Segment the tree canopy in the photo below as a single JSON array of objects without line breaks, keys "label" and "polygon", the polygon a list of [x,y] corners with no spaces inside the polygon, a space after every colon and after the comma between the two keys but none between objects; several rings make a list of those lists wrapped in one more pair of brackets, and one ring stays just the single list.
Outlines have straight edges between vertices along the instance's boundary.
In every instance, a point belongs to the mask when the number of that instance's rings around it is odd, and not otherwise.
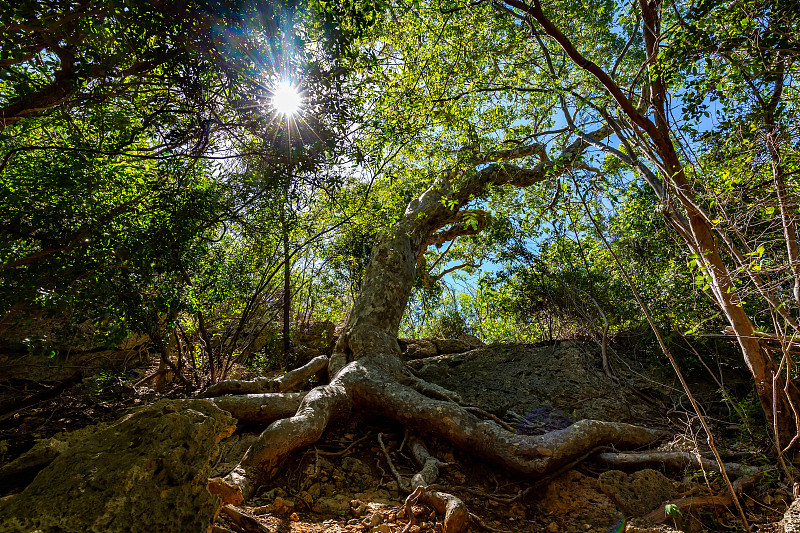
[{"label": "tree canopy", "polygon": [[[736,342],[782,451],[794,446],[798,429],[792,348],[800,323],[800,260],[798,256],[798,16],[791,1],[685,2],[538,1],[244,1],[200,2],[31,0],[0,7],[0,326],[10,331],[27,321],[57,316],[67,330],[87,323],[110,346],[132,332],[147,334],[166,362],[171,349],[190,355],[199,379],[222,379],[233,366],[274,356],[250,348],[257,331],[286,339],[277,326],[281,305],[294,326],[314,319],[350,324],[341,353],[357,359],[356,314],[370,290],[383,291],[402,306],[386,308],[385,322],[368,322],[386,335],[476,335],[487,341],[535,341],[575,337],[601,342],[652,328],[668,356],[725,332]],[[297,116],[281,116],[271,105],[272,90],[288,80],[300,88],[303,105]],[[50,354],[59,341],[44,335],[25,338],[19,349]],[[391,290],[379,284],[397,275]]]}]

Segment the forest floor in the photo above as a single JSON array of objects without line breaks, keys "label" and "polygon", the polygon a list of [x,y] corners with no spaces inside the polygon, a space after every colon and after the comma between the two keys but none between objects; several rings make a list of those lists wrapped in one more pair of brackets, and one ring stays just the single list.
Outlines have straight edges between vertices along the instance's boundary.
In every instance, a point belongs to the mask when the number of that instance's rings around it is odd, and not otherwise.
[{"label": "forest floor", "polygon": [[[685,402],[669,375],[659,375],[631,358],[615,357],[612,361],[620,381],[613,381],[602,372],[596,348],[575,341],[546,346],[496,345],[464,353],[443,355],[408,362],[420,376],[459,392],[465,401],[502,417],[519,413],[528,421],[527,430],[544,432],[583,417],[630,422],[668,429],[677,436],[661,449],[707,452],[695,415],[685,410]],[[393,469],[407,480],[418,470],[406,448],[407,436],[401,426],[382,417],[355,415],[344,425],[331,427],[319,442],[290,456],[278,477],[274,478],[241,507],[271,531],[312,532],[441,533],[441,518],[422,506],[412,506],[413,522],[410,526],[403,507],[406,494],[399,489]],[[442,470],[437,485],[462,499],[474,517],[469,531],[610,532],[618,529],[623,515],[598,486],[597,475],[610,468],[590,458],[570,469],[535,481],[512,474],[437,439],[425,441],[431,454],[450,465]],[[158,399],[185,395],[176,388],[159,394],[146,387],[133,388],[134,374],[105,373],[87,378],[57,396],[20,410],[0,414],[0,467],[32,446],[34,441],[99,422],[115,420],[129,407],[149,404]],[[698,373],[692,385],[711,417],[721,451],[740,462],[756,462],[768,452],[766,443],[753,435],[745,436],[718,395],[718,384]],[[754,531],[772,531],[791,501],[791,491],[775,472],[747,491],[741,500]],[[234,435],[221,442],[219,455],[212,465],[210,476],[224,475],[239,459],[263,427],[240,425]],[[666,472],[678,494],[719,493],[724,489],[716,478],[690,470]],[[686,523],[692,531],[735,531],[738,519],[735,510],[718,507],[699,512]],[[52,383],[16,378],[0,382],[0,407],[47,389]],[[223,512],[217,521],[218,531],[239,531]],[[727,387],[739,387],[730,375],[721,375]]]}]

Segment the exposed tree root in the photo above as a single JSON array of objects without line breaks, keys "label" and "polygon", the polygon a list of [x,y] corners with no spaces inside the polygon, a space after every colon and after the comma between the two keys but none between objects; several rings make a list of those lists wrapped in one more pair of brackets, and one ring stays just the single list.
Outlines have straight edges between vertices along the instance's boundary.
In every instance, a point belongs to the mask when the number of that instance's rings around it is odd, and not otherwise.
[{"label": "exposed tree root", "polygon": [[450,494],[433,490],[420,486],[415,491],[419,491],[418,498],[418,502],[431,507],[438,513],[444,516],[442,524],[443,526],[443,533],[460,533],[466,530],[469,522],[469,513],[466,507],[462,501],[456,497]]},{"label": "exposed tree root", "polygon": [[537,436],[515,435],[494,422],[480,419],[461,406],[451,401],[433,399],[401,383],[369,361],[356,361],[346,365],[329,384],[315,388],[306,395],[295,415],[272,423],[263,433],[225,480],[239,487],[244,498],[250,498],[257,485],[275,474],[283,459],[294,450],[313,443],[319,439],[330,421],[347,416],[353,406],[361,410],[388,416],[403,424],[406,428],[420,434],[440,437],[461,448],[520,472],[538,476],[549,473],[581,457],[599,445],[610,444],[620,447],[642,447],[663,437],[663,432],[627,424],[582,420],[565,429]]},{"label": "exposed tree root", "polygon": [[515,428],[500,418],[480,408],[476,407],[468,406],[464,406],[465,410],[472,413],[483,417],[492,420],[508,431],[512,432],[516,432]]},{"label": "exposed tree root", "polygon": [[220,408],[228,412],[234,417],[243,422],[268,424],[279,419],[290,417],[296,413],[303,399],[307,393],[302,391],[297,393],[267,393],[225,396],[208,399]]},{"label": "exposed tree root", "polygon": [[286,392],[308,379],[325,371],[328,364],[328,357],[323,355],[313,359],[305,365],[276,378],[271,379],[260,377],[253,380],[225,380],[210,386],[204,391],[197,396],[207,398],[231,394],[252,394]]},{"label": "exposed tree root", "polygon": [[465,504],[458,498],[451,494],[426,488],[435,482],[439,474],[439,467],[447,465],[429,454],[422,442],[415,438],[409,441],[409,448],[414,458],[421,467],[420,471],[412,478],[411,485],[414,489],[414,493],[418,495],[418,502],[430,506],[443,516],[443,533],[460,533],[465,530],[469,522],[469,513]]},{"label": "exposed tree root", "polygon": [[381,449],[384,454],[386,460],[392,474],[394,476],[399,488],[403,491],[408,493],[412,491],[410,484],[404,480],[399,472],[396,468],[383,441],[381,432],[378,435],[378,442]]},{"label": "exposed tree root", "polygon": [[580,456],[599,445],[612,443],[620,447],[643,447],[665,436],[663,432],[627,424],[588,420],[579,421],[565,429],[535,436],[517,435],[506,430],[492,421],[481,420],[461,406],[452,402],[431,399],[408,387],[402,385],[380,370],[363,366],[360,362],[354,362],[354,372],[359,377],[347,385],[355,404],[360,409],[389,416],[416,433],[444,438],[456,446],[523,473],[543,475]]},{"label": "exposed tree root", "polygon": [[224,479],[240,488],[243,498],[248,500],[261,481],[270,477],[276,473],[280,463],[287,455],[298,448],[312,444],[318,440],[331,420],[346,417],[350,412],[352,401],[343,386],[333,383],[328,385],[317,387],[308,393],[302,401],[295,415],[272,423],[259,437],[257,441],[250,447],[238,465]]},{"label": "exposed tree root", "polygon": [[[674,470],[680,470],[689,467],[721,473],[720,465],[716,461],[704,458],[687,452],[675,451],[666,452],[662,451],[646,451],[648,452],[618,453],[602,453],[598,455],[598,459],[616,467],[638,469],[656,464]],[[725,470],[733,477],[737,478],[752,475],[759,472],[759,468],[735,463],[723,463]]]},{"label": "exposed tree root", "polygon": [[83,377],[83,371],[79,370],[69,377],[59,382],[53,386],[34,394],[30,395],[15,403],[0,410],[0,422],[4,421],[23,409],[52,398],[56,397],[79,382]]},{"label": "exposed tree root", "polygon": [[397,481],[398,485],[403,491],[410,492],[404,504],[405,513],[409,520],[403,531],[408,531],[414,523],[414,515],[410,507],[416,503],[420,503],[430,507],[443,516],[443,533],[460,533],[465,530],[469,519],[469,514],[465,505],[460,499],[451,494],[432,489],[434,483],[438,477],[438,468],[447,465],[429,454],[422,442],[415,438],[410,439],[409,446],[413,456],[421,468],[419,472],[413,476],[410,484],[404,480],[395,467],[383,442],[381,433],[378,440],[391,470]]},{"label": "exposed tree root", "polygon": [[501,531],[504,533],[510,533],[503,530],[499,530],[490,526],[483,521],[479,516],[473,513],[469,513],[470,519],[479,527],[491,533],[500,533]]},{"label": "exposed tree root", "polygon": [[457,403],[461,403],[461,399],[458,393],[422,379],[410,373],[407,378],[399,380],[401,384],[409,386],[413,389],[422,394],[431,398],[440,400],[451,401]]}]

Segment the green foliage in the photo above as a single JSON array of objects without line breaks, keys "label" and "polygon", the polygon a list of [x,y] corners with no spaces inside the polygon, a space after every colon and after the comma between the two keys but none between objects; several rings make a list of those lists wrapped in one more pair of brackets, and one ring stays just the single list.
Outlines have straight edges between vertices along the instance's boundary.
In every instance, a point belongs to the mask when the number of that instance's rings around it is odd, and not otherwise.
[{"label": "green foliage", "polygon": [[92,377],[88,386],[88,393],[93,396],[102,397],[106,396],[111,397],[118,396],[131,381],[132,376],[125,372],[107,371],[104,370]]},{"label": "green foliage", "polygon": [[666,517],[671,517],[676,519],[679,517],[683,518],[683,514],[678,507],[674,504],[666,504],[664,510]]},{"label": "green foliage", "polygon": [[[649,144],[629,142],[618,133],[605,151],[588,148],[572,171],[519,190],[502,185],[458,199],[455,188],[492,160],[491,153],[541,142],[540,152],[512,162],[529,170],[556,158],[579,135],[609,121],[629,133],[623,114],[594,76],[575,66],[558,46],[502,2],[328,0],[157,4],[136,0],[79,3],[20,1],[0,8],[0,107],[6,119],[0,131],[0,312],[4,325],[43,311],[68,316],[73,325],[87,319],[113,343],[132,330],[152,334],[157,344],[180,337],[192,362],[216,358],[267,366],[269,349],[251,355],[247,345],[256,326],[273,332],[283,293],[283,262],[289,262],[294,318],[343,321],[360,288],[373,246],[433,184],[450,193],[440,201],[472,231],[485,221],[468,208],[491,212],[486,229],[424,251],[419,264],[431,272],[418,277],[401,332],[407,336],[475,334],[487,341],[536,341],[563,337],[599,338],[644,330],[644,318],[610,252],[619,256],[672,348],[685,341],[682,336],[721,330],[722,316],[707,300],[716,287],[703,255],[686,250],[664,222],[665,205],[614,150],[658,173]],[[599,0],[580,3],[559,0],[543,6],[547,14],[590,60],[634,96],[648,83],[663,80],[672,99],[670,139],[679,147],[691,186],[723,244],[738,304],[768,332],[777,309],[797,316],[792,292],[795,275],[783,221],[794,220],[800,195],[796,74],[798,19],[790,3],[749,0],[733,6],[714,0],[664,7],[660,54],[647,66],[638,5]],[[305,113],[288,121],[269,110],[269,87],[283,76],[302,82]],[[772,298],[766,305],[757,278],[762,275]]]},{"label": "green foliage", "polygon": [[[30,306],[71,311],[76,321],[91,317],[111,330],[131,328],[146,333],[153,313],[167,312],[184,295],[175,285],[179,261],[202,256],[207,244],[198,238],[206,233],[208,221],[222,210],[219,187],[204,176],[207,166],[179,160],[155,160],[119,154],[112,147],[118,137],[129,137],[129,150],[149,151],[149,139],[138,131],[132,110],[127,110],[127,126],[115,118],[125,111],[107,104],[82,117],[73,117],[71,123],[43,124],[31,120],[6,140],[5,149],[44,141],[48,149],[17,151],[0,174],[2,205],[0,217],[0,261],[4,265],[0,309],[3,314]],[[119,130],[106,131],[105,127],[111,119]]]}]

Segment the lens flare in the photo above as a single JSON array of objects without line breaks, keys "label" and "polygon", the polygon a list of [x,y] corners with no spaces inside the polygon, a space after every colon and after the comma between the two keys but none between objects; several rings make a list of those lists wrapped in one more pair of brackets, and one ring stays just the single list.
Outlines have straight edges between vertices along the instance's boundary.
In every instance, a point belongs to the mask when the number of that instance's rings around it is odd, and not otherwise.
[{"label": "lens flare", "polygon": [[302,98],[297,89],[289,81],[283,81],[278,84],[273,92],[272,101],[273,106],[276,111],[285,116],[295,115],[300,109],[302,102]]}]

